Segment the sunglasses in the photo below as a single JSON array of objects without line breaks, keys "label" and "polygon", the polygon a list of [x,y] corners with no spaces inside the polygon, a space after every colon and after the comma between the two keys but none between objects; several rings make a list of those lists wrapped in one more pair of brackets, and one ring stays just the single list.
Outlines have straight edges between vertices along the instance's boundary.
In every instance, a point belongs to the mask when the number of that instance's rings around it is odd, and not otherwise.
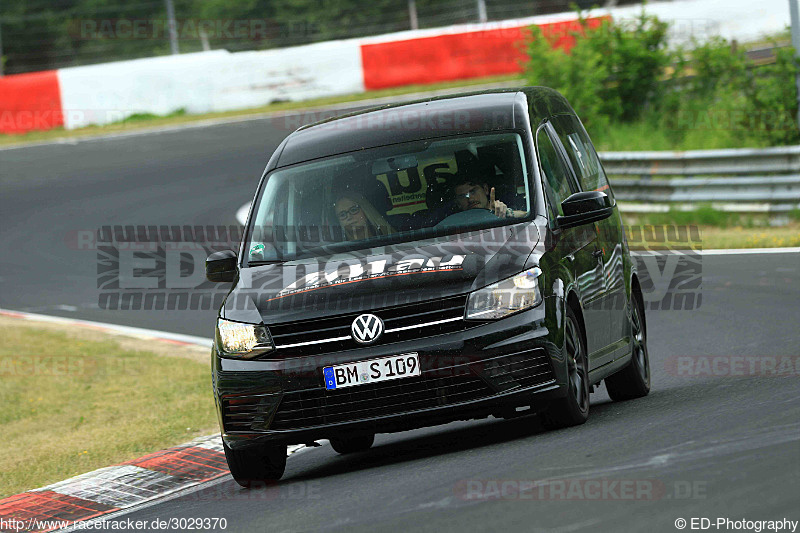
[{"label": "sunglasses", "polygon": [[350,215],[354,215],[358,214],[361,210],[360,206],[356,204],[348,209],[340,211],[337,214],[340,220],[344,220]]}]

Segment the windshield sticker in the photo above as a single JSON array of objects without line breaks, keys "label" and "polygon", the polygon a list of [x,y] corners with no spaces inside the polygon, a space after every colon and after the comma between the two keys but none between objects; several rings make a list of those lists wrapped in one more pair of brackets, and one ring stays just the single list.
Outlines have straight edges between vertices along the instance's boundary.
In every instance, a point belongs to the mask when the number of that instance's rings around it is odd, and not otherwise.
[{"label": "windshield sticker", "polygon": [[278,295],[269,301],[304,292],[350,283],[402,275],[462,270],[462,265],[466,257],[465,255],[453,255],[447,258],[441,257],[423,257],[405,258],[387,267],[387,263],[385,259],[363,263],[344,265],[333,271],[319,271],[308,274],[279,291]]},{"label": "windshield sticker", "polygon": [[455,175],[457,163],[453,157],[444,157],[440,156],[418,162],[419,166],[410,167],[405,169],[391,170],[376,175],[375,179],[381,183],[385,188],[392,204],[392,209],[386,215],[411,214],[417,211],[427,209],[426,202],[426,191],[429,183],[442,182],[446,177]]}]

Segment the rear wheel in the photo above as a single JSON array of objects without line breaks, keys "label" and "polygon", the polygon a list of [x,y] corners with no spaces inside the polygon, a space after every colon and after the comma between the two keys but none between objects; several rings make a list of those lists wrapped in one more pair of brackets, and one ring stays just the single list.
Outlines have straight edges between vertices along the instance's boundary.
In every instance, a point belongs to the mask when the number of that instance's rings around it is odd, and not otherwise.
[{"label": "rear wheel", "polygon": [[631,311],[632,343],[632,355],[631,362],[621,371],[609,377],[605,381],[608,393],[612,400],[619,401],[633,399],[645,396],[650,392],[650,371],[649,356],[647,348],[646,329],[643,300],[639,290],[633,292],[633,303]]},{"label": "rear wheel", "polygon": [[572,308],[568,307],[566,315],[565,330],[565,355],[567,359],[568,381],[568,392],[567,396],[551,403],[543,414],[543,421],[546,426],[552,428],[567,427],[582,424],[588,419],[589,409],[589,386],[586,348],[581,331],[580,325]]},{"label": "rear wheel", "polygon": [[374,434],[365,435],[342,437],[335,437],[330,439],[331,446],[338,454],[348,454],[367,450],[374,444]]},{"label": "rear wheel", "polygon": [[287,445],[266,445],[250,447],[239,450],[230,448],[223,442],[224,450],[231,474],[235,481],[240,485],[247,488],[254,488],[263,485],[267,482],[279,480],[283,475],[285,470],[287,454]]}]

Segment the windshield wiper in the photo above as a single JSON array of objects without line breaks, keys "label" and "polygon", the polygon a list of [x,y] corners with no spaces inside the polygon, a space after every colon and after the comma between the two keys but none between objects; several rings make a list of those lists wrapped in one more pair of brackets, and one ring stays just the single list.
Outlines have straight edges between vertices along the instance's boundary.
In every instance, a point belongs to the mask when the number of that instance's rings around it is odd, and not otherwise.
[{"label": "windshield wiper", "polygon": [[268,260],[252,261],[248,261],[247,266],[247,267],[256,266],[260,266],[274,264],[279,264],[284,262],[285,261],[275,259],[277,260]]}]

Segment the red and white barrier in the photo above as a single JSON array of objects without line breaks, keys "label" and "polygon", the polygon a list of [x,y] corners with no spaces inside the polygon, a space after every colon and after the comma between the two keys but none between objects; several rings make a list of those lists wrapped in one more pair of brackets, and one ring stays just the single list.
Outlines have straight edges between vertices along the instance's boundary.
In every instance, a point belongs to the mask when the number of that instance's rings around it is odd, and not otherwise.
[{"label": "red and white barrier", "polygon": [[[556,47],[568,50],[574,45],[574,36],[570,33],[580,30],[580,25],[573,13],[550,21],[542,17],[491,25],[477,25],[473,28],[461,26],[457,32],[418,35],[405,39],[393,39],[377,38],[362,41],[361,48],[365,89],[372,90],[412,84],[424,84],[506,74],[522,73],[528,58],[524,44],[530,36],[528,27],[533,24],[539,26],[545,35],[553,38]],[[589,26],[599,25],[602,17],[589,18]]]},{"label": "red and white barrier", "polygon": [[326,95],[350,94],[364,91],[359,45],[356,40],[328,42],[276,50],[230,53],[223,50],[143,59],[63,69],[59,71],[63,107],[71,111],[65,114],[64,126],[69,130],[92,124],[105,124],[118,121],[136,113],[164,115],[183,109],[190,114],[195,114],[251,108],[279,100],[303,100]]},{"label": "red and white barrier", "polygon": [[[522,72],[525,59],[524,41],[527,26],[537,25],[556,38],[556,46],[568,49],[574,44],[570,32],[579,27],[574,12],[480,24],[469,24],[426,30],[408,31],[368,38],[326,42],[274,50],[231,53],[223,50],[100,64],[0,78],[0,133],[22,133],[32,130],[45,130],[63,126],[68,129],[115,122],[137,113],[168,114],[182,109],[191,114],[257,107],[277,100],[303,100],[318,97],[356,93],[366,90]],[[784,0],[761,0],[756,6],[749,0],[683,0],[645,5],[645,11],[672,23],[671,43],[682,44],[694,36],[702,40],[714,34],[746,41],[783,30],[789,19]],[[630,18],[640,13],[642,6],[628,6],[619,8],[594,10],[587,14],[592,24],[599,24],[603,17]]]},{"label": "red and white barrier", "polygon": [[24,133],[31,130],[47,130],[62,126],[64,122],[59,83],[56,70],[22,74],[0,77],[0,133]]}]

